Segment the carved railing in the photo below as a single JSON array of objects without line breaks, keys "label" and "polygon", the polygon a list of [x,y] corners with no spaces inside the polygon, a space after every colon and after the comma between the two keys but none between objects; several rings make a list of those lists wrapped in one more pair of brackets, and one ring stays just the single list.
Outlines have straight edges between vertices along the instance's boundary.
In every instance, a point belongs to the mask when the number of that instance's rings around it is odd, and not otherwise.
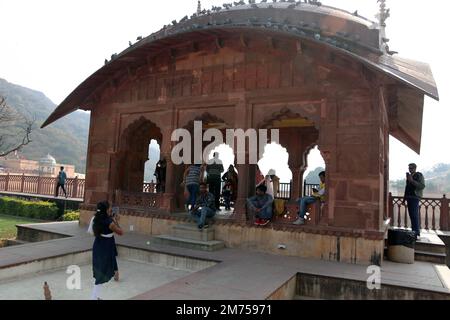
[{"label": "carved railing", "polygon": [[[5,175],[0,175],[0,191],[19,193],[40,195],[55,196],[56,187],[57,183],[57,179],[53,177],[47,177],[27,175],[22,174],[22,175],[7,174]],[[85,180],[76,178],[67,178],[65,185],[66,191],[69,198],[75,198],[80,199],[84,198],[85,184]],[[60,187],[59,196],[65,195]]]},{"label": "carved railing", "polygon": [[275,195],[274,195],[276,199],[280,199],[289,200],[291,197],[291,183],[280,183],[278,193]]},{"label": "carved railing", "polygon": [[117,190],[115,198],[118,206],[123,207],[129,207],[146,209],[155,210],[160,208],[162,200],[162,193],[135,192],[131,192],[119,190]]},{"label": "carved railing", "polygon": [[303,187],[303,196],[309,196],[313,194],[313,190],[311,189],[319,189],[319,184],[308,184],[305,180]]},{"label": "carved railing", "polygon": [[143,192],[146,193],[154,193],[158,192],[156,190],[156,184],[152,182],[149,183],[145,182],[143,184]]},{"label": "carved railing", "polygon": [[[421,229],[437,231],[435,230],[450,231],[449,220],[449,201],[445,195],[441,198],[421,198],[419,204],[419,224]],[[406,204],[403,204],[403,197],[393,196],[390,192],[389,197],[389,210],[388,214],[390,219],[391,226],[402,228],[410,228],[411,224]]]}]

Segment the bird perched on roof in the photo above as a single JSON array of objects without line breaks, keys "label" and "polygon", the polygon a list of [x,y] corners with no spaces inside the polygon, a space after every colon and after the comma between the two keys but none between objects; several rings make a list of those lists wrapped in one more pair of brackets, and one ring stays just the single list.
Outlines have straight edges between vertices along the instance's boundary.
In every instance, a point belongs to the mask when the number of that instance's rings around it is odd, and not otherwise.
[{"label": "bird perched on roof", "polygon": [[396,51],[392,51],[390,50],[388,45],[386,43],[385,49],[387,54],[390,55],[394,55],[399,53]]},{"label": "bird perched on roof", "polygon": [[180,23],[185,21],[189,19],[187,15],[183,17],[180,21]]},{"label": "bird perched on roof", "polygon": [[104,61],[105,66],[108,62],[108,60],[106,58]]},{"label": "bird perched on roof", "polygon": [[232,3],[225,3],[224,2],[223,7],[228,10],[231,6],[232,8]]},{"label": "bird perched on roof", "polygon": [[176,20],[173,20],[172,23],[174,26],[178,23],[177,22]]},{"label": "bird perched on roof", "polygon": [[142,36],[138,36],[136,39],[136,41],[139,41],[143,39],[143,37]]},{"label": "bird perched on roof", "polygon": [[132,42],[130,40],[129,43],[129,47],[133,46]]},{"label": "bird perched on roof", "polygon": [[358,10],[356,10],[353,14],[353,15],[358,16]]}]

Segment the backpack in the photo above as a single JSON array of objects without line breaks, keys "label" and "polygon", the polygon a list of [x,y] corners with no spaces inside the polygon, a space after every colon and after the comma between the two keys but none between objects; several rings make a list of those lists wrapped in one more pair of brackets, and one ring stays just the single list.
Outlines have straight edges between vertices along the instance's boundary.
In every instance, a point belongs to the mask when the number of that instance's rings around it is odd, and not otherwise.
[{"label": "backpack", "polygon": [[273,209],[274,215],[282,215],[285,211],[285,202],[287,201],[280,199],[275,199],[273,203]]}]

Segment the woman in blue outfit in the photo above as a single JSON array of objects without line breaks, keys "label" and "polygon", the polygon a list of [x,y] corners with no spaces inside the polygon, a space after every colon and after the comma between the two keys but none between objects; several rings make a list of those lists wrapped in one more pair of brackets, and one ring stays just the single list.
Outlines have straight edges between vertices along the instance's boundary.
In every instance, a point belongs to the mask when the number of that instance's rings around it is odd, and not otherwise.
[{"label": "woman in blue outfit", "polygon": [[92,228],[95,238],[93,246],[93,276],[95,280],[95,285],[93,290],[91,299],[95,300],[99,300],[100,289],[102,284],[108,282],[113,276],[117,282],[118,278],[117,251],[114,237],[114,233],[120,235],[124,234],[118,223],[118,217],[112,217],[109,208],[109,203],[106,201],[102,201],[97,204],[97,210],[92,222]]}]

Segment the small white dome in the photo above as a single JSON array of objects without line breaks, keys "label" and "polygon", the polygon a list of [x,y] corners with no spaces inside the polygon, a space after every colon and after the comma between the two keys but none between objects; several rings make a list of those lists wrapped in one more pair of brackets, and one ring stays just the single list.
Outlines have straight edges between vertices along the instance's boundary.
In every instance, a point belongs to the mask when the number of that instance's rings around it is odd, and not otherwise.
[{"label": "small white dome", "polygon": [[40,165],[56,165],[56,161],[54,157],[53,158],[50,154],[46,154],[48,155],[44,157],[39,160]]}]

